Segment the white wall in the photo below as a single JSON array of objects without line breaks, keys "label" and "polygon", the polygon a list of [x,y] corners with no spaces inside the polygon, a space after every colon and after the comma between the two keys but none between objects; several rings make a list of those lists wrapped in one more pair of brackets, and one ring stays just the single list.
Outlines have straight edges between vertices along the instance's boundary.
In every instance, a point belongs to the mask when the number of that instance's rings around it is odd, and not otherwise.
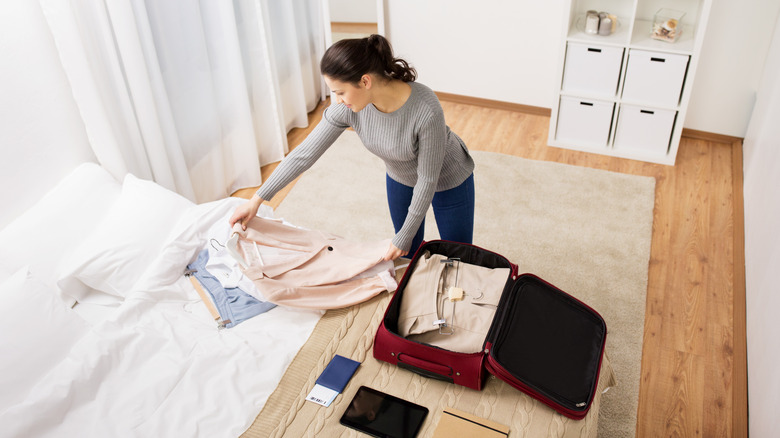
[{"label": "white wall", "polygon": [[86,134],[59,60],[53,41],[37,1],[21,0],[3,0],[0,4],[0,57],[2,64],[0,71],[0,143],[2,157],[0,161],[0,206],[0,228],[31,205],[77,164],[95,159],[88,145]]},{"label": "white wall", "polygon": [[740,137],[745,136],[776,20],[780,11],[780,0],[713,0],[711,13],[686,119],[684,126],[693,129]]},{"label": "white wall", "polygon": [[[427,0],[423,2],[411,0],[386,0],[386,17],[387,33],[397,53],[415,66],[420,74],[420,81],[438,91],[541,107],[551,108],[562,35],[562,14],[566,1],[502,0]],[[714,0],[696,79],[684,127],[692,129],[740,137],[745,135],[774,23],[780,9],[778,0]]]},{"label": "white wall", "polygon": [[330,22],[370,23],[377,23],[377,9],[376,0],[329,0]]},{"label": "white wall", "polygon": [[777,368],[780,361],[780,344],[777,340],[780,335],[780,288],[778,284],[777,273],[780,266],[780,234],[776,231],[780,221],[780,144],[780,102],[780,20],[776,19],[773,37],[759,89],[754,112],[744,142],[744,183],[747,329],[749,416],[750,435],[754,437],[773,437],[780,431],[780,417],[777,412],[780,401],[780,373]]},{"label": "white wall", "polygon": [[419,80],[436,91],[550,108],[553,97],[561,32],[563,2],[555,2],[527,0],[486,0],[477,2],[468,0],[386,0],[386,29],[396,54],[413,64],[419,73]]}]

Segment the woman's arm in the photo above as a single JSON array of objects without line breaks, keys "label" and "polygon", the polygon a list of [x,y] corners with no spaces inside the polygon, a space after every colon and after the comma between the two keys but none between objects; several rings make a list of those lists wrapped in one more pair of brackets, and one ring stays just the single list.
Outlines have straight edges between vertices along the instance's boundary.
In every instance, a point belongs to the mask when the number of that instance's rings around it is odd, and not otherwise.
[{"label": "woman's arm", "polygon": [[[270,199],[280,190],[286,186],[302,173],[313,165],[316,161],[335,141],[348,125],[337,121],[338,116],[344,114],[343,104],[336,107],[331,106],[325,109],[322,120],[299,146],[284,159],[269,178],[251,199],[237,207],[229,221],[231,228],[235,223],[240,222],[244,231],[250,219],[256,216],[258,210],[263,201]],[[335,118],[328,114],[331,110],[335,113]]]},{"label": "woman's arm", "polygon": [[332,111],[338,114],[344,110],[343,105],[337,105],[336,109],[332,106],[326,108],[321,121],[300,145],[284,158],[267,181],[258,189],[257,196],[265,200],[269,200],[280,190],[285,187],[301,174],[312,166],[338,138],[348,125],[335,121],[328,113]]}]

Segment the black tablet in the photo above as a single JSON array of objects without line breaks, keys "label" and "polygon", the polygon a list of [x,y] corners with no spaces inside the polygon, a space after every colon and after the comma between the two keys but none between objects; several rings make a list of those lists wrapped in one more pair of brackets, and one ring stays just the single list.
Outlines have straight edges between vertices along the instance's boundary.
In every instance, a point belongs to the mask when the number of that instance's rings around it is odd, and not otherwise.
[{"label": "black tablet", "polygon": [[381,438],[414,438],[420,429],[424,420],[428,413],[428,409],[424,407],[362,385],[356,393],[350,404],[340,419],[341,424],[373,436]]}]

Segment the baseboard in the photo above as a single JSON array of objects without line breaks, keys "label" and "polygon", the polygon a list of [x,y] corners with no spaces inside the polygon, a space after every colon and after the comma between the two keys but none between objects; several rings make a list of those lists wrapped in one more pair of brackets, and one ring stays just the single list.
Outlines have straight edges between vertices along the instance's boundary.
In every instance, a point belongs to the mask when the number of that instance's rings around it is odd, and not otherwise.
[{"label": "baseboard", "polygon": [[[550,108],[532,106],[502,101],[466,96],[441,92],[435,92],[440,100],[457,103],[473,105],[502,110],[521,112],[527,114],[545,116],[549,117],[552,113]],[[682,137],[704,140],[714,142],[733,144],[742,142],[743,138],[684,128],[682,132]]]},{"label": "baseboard", "polygon": [[714,142],[733,144],[738,144],[741,146],[743,138],[714,133],[703,131],[695,130],[687,128],[683,128],[682,137],[684,137],[692,139],[696,139]]},{"label": "baseboard", "polygon": [[743,155],[742,140],[733,143],[732,152],[733,209],[734,213],[733,224],[733,363],[732,390],[732,437],[748,437],[748,385],[746,323],[746,288],[744,211],[743,172]]},{"label": "baseboard", "polygon": [[496,109],[520,112],[535,115],[547,116],[549,117],[551,113],[551,109],[508,102],[480,98],[441,92],[435,92],[439,99],[450,102],[480,106]]}]

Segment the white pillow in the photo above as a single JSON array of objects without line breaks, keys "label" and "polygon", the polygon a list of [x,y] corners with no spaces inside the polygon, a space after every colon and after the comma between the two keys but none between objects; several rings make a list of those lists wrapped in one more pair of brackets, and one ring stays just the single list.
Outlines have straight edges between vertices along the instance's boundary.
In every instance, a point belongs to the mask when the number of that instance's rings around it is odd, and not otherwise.
[{"label": "white pillow", "polygon": [[105,170],[95,163],[84,163],[77,167],[32,207],[0,231],[0,265],[6,270],[12,272],[29,265],[37,277],[53,288],[58,278],[55,269],[61,260],[69,257],[74,248],[91,232],[117,200],[121,192],[121,184]]},{"label": "white pillow", "polygon": [[[218,221],[223,221],[226,228],[229,227],[228,220],[237,206],[247,200],[231,197],[220,200],[191,206],[182,216],[172,231],[167,237],[164,246],[144,275],[142,281],[136,284],[135,288],[140,292],[154,291],[174,283],[183,275],[187,265],[195,260],[199,252],[206,244],[208,232],[212,225]],[[273,210],[263,204],[259,212],[263,212],[273,214]]]},{"label": "white pillow", "polygon": [[48,286],[32,275],[27,267],[23,267],[0,284],[0,347],[0,359],[0,412],[11,406],[20,403],[36,382],[65,358],[73,346],[88,330],[88,325],[61,301]]},{"label": "white pillow", "polygon": [[63,292],[74,297],[77,301],[99,304],[111,304],[124,297],[152,264],[164,246],[168,235],[172,232],[180,218],[194,204],[185,198],[152,182],[139,179],[128,173],[123,183],[120,197],[97,227],[75,250],[71,257],[64,261],[60,270],[62,276],[58,283]]}]

